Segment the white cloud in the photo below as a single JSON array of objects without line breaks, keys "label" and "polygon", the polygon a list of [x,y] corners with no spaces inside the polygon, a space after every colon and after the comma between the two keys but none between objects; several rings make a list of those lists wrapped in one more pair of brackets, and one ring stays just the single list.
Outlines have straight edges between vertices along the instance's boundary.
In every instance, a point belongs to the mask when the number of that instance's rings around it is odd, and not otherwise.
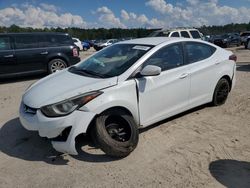
[{"label": "white cloud", "polygon": [[146,5],[149,6],[163,14],[166,13],[172,13],[173,11],[173,5],[168,3],[165,2],[167,1],[161,0],[148,0],[150,1],[146,2]]},{"label": "white cloud", "polygon": [[45,10],[49,11],[56,12],[57,10],[56,6],[50,4],[42,3],[39,5]]},{"label": "white cloud", "polygon": [[218,0],[209,0],[205,1],[195,0],[186,0],[186,6],[181,6],[178,4],[174,5],[169,3],[165,0],[148,0],[145,5],[150,7],[157,12],[161,13],[164,18],[160,22],[164,22],[164,27],[192,26],[198,27],[204,25],[222,25],[230,23],[246,23],[250,21],[250,8],[240,7],[242,8],[236,8],[228,6],[221,6],[218,4]]},{"label": "white cloud", "polygon": [[105,6],[98,8],[95,13],[99,16],[98,19],[100,23],[100,26],[108,28],[126,28],[126,26],[122,23],[121,22],[119,18],[115,16],[113,12],[108,8]]},{"label": "white cloud", "polygon": [[121,10],[121,17],[125,25],[130,28],[139,27],[156,28],[162,27],[164,25],[163,22],[162,22],[155,18],[150,19],[144,14],[138,15],[132,12],[127,12],[128,11],[124,10],[125,9]]},{"label": "white cloud", "polygon": [[25,27],[43,28],[46,27],[78,27],[82,28],[86,27],[86,23],[81,16],[75,15],[70,14],[72,13],[64,13],[60,14],[56,12],[57,8],[52,5],[44,4],[40,4],[40,6],[36,7],[32,5],[25,3],[27,4],[24,4],[20,7],[15,7],[5,8],[0,10],[0,25],[9,26],[13,24],[14,24]]}]

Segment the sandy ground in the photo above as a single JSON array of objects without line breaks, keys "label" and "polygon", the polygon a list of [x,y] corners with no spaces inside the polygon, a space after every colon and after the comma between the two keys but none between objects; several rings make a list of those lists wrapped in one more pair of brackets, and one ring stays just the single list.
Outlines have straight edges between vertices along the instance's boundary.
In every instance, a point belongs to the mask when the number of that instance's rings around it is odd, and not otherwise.
[{"label": "sandy ground", "polygon": [[[230,95],[226,104],[219,107],[202,106],[173,118],[166,120],[141,131],[139,144],[135,151],[126,158],[118,160],[106,156],[99,149],[93,148],[91,141],[84,137],[79,138],[77,148],[81,151],[79,156],[59,155],[53,149],[48,140],[39,137],[36,132],[30,132],[21,127],[18,117],[18,108],[22,94],[29,85],[41,77],[32,77],[15,80],[10,80],[0,85],[0,184],[0,188],[27,187],[125,187],[171,187],[196,188],[207,187],[250,188],[250,51],[240,48],[231,48],[238,56],[237,77],[237,85]],[[93,53],[89,51],[81,53],[82,57]]]}]

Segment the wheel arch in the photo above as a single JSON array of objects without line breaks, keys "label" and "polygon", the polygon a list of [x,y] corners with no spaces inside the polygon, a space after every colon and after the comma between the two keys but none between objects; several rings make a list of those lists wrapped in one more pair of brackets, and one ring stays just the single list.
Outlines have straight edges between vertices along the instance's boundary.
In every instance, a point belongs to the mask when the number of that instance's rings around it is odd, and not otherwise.
[{"label": "wheel arch", "polygon": [[93,124],[94,124],[97,117],[105,112],[106,112],[110,110],[121,110],[128,114],[132,116],[135,121],[135,118],[132,113],[129,109],[123,106],[112,106],[114,107],[110,107],[95,115],[95,116],[90,123],[87,129],[86,134],[89,135],[90,135],[91,130],[93,126]]}]

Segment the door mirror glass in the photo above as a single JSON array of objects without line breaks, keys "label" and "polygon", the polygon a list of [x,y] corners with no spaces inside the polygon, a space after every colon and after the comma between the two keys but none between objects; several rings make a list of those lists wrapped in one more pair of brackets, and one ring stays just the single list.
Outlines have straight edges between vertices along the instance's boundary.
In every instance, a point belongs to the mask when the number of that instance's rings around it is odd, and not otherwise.
[{"label": "door mirror glass", "polygon": [[141,70],[140,75],[145,76],[156,76],[160,74],[161,72],[161,68],[157,66],[153,65],[148,65],[146,66]]}]

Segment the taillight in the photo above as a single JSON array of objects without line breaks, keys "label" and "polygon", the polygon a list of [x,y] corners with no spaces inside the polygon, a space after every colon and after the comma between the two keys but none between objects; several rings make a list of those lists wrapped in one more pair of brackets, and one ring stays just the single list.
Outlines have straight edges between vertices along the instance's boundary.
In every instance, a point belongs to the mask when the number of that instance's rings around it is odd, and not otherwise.
[{"label": "taillight", "polygon": [[73,56],[79,56],[78,51],[78,49],[77,48],[73,48]]},{"label": "taillight", "polygon": [[229,58],[229,60],[232,60],[236,62],[237,60],[237,56],[233,54],[234,55],[230,55]]}]

